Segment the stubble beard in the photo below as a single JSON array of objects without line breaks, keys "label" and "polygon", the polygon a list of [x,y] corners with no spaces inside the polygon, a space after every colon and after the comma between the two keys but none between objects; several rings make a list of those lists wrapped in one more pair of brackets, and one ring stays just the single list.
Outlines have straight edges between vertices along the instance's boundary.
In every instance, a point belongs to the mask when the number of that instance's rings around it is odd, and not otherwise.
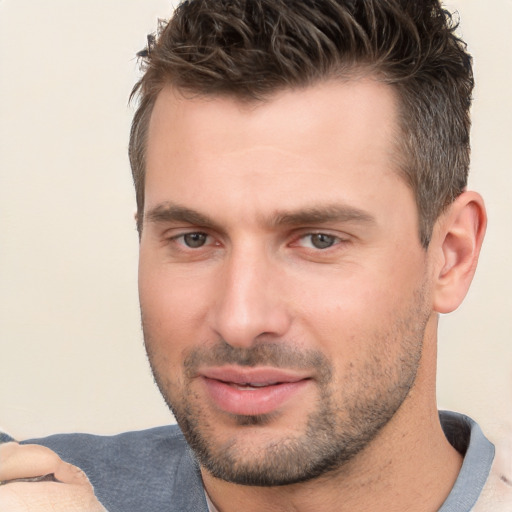
[{"label": "stubble beard", "polygon": [[[408,396],[414,384],[422,353],[422,344],[429,315],[425,308],[422,293],[412,309],[393,325],[389,332],[377,336],[371,347],[384,347],[401,338],[401,351],[392,363],[383,357],[384,351],[373,353],[364,364],[351,367],[343,376],[343,382],[335,383],[333,366],[321,352],[299,350],[283,344],[264,340],[248,349],[234,348],[221,339],[214,347],[193,349],[187,356],[184,363],[184,383],[182,389],[176,390],[168,377],[157,370],[157,360],[151,350],[152,344],[146,328],[144,330],[147,353],[157,385],[200,464],[215,477],[232,483],[255,486],[281,486],[307,481],[342,468],[368,446],[396,413]],[[229,441],[220,442],[216,438],[216,425],[210,422],[201,402],[192,389],[192,376],[198,364],[236,364],[242,366],[272,365],[276,367],[315,370],[318,395],[315,409],[308,414],[302,434],[284,435],[258,445],[252,450],[247,447],[247,436],[237,439],[236,435]],[[273,421],[272,413],[259,416],[234,416],[235,421],[241,430],[248,428],[263,428]]]}]

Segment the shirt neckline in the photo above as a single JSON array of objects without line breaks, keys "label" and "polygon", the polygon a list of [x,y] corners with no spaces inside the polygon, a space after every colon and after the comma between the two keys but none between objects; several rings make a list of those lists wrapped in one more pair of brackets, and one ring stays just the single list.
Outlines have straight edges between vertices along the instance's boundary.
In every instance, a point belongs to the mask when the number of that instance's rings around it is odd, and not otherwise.
[{"label": "shirt neckline", "polygon": [[[438,512],[470,512],[476,503],[488,478],[495,454],[494,445],[486,438],[478,424],[467,416],[449,411],[440,411],[439,415],[442,427],[448,440],[464,457],[461,469],[452,490]],[[204,489],[208,512],[219,512],[211,500],[205,488]]]},{"label": "shirt neckline", "polygon": [[[488,478],[495,454],[494,445],[486,438],[478,424],[468,416],[448,411],[440,411],[439,415],[443,429],[447,438],[455,448],[461,451],[459,443],[465,447],[464,459],[460,472],[450,493],[438,512],[470,512],[476,503]],[[450,438],[458,438],[458,447],[452,442]]]}]

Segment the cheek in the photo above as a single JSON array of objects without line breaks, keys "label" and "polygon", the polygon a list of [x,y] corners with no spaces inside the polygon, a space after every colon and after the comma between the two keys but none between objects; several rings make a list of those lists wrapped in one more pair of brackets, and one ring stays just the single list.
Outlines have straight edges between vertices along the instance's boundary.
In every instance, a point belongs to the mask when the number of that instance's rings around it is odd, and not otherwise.
[{"label": "cheek", "polygon": [[[392,358],[400,352],[402,335],[406,328],[403,324],[414,315],[415,308],[419,307],[418,291],[422,289],[422,282],[417,278],[424,272],[389,264],[382,264],[378,266],[353,267],[350,273],[341,273],[311,284],[307,294],[303,294],[296,318],[304,332],[309,332],[320,350],[338,366],[343,367],[356,360],[375,356]],[[393,268],[400,268],[400,272],[393,272]],[[379,271],[372,270],[379,267]]]},{"label": "cheek", "polygon": [[[174,365],[178,365],[183,358],[186,350],[206,340],[207,336],[205,319],[207,314],[210,294],[207,280],[177,271],[168,265],[156,263],[149,258],[145,258],[141,255],[139,267],[139,296],[145,340],[149,350],[161,359],[166,359]],[[160,365],[161,361],[155,361]]]}]

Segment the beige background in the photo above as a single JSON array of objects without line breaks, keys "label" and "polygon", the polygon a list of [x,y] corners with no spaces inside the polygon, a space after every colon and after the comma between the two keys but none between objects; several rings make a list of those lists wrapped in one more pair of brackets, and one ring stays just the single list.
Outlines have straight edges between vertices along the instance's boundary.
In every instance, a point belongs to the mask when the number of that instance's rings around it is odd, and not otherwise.
[{"label": "beige background", "polygon": [[[127,105],[128,94],[138,74],[134,54],[145,45],[145,35],[154,29],[158,17],[169,17],[169,2],[162,0],[45,0],[0,0],[0,427],[20,438],[64,431],[107,433],[147,427],[172,421],[152,381],[142,346],[136,291],[137,240],[133,219],[134,199],[126,152],[131,110]],[[478,84],[475,94],[471,188],[479,190],[487,200],[490,223],[479,271],[466,303],[455,314],[441,318],[439,390],[440,406],[472,414],[494,439],[512,427],[512,313],[512,236],[512,182],[510,164],[512,160],[512,90],[511,33],[512,0],[457,0],[447,5],[459,11],[462,19],[461,30],[474,56]]]}]

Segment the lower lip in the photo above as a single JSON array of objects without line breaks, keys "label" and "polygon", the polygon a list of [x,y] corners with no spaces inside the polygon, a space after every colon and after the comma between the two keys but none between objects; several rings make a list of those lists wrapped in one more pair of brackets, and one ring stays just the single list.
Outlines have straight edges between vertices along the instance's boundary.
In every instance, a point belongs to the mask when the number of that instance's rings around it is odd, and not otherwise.
[{"label": "lower lip", "polygon": [[257,388],[245,389],[240,389],[221,381],[204,377],[203,381],[210,397],[218,408],[228,413],[236,415],[259,415],[268,414],[274,412],[307,386],[309,379],[305,379],[295,382],[284,383]]}]

